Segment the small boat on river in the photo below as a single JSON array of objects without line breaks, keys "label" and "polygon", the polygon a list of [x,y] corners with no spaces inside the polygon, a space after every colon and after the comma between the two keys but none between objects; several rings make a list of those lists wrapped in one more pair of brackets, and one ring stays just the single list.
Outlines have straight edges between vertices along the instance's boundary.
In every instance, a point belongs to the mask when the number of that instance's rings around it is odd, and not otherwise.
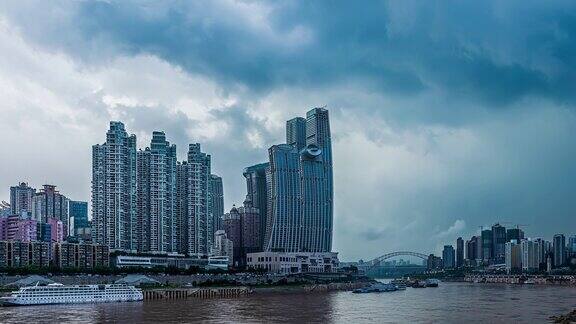
[{"label": "small boat on river", "polygon": [[379,283],[375,283],[367,287],[355,289],[352,293],[374,293],[387,292],[391,292],[400,290],[396,285],[392,284]]}]

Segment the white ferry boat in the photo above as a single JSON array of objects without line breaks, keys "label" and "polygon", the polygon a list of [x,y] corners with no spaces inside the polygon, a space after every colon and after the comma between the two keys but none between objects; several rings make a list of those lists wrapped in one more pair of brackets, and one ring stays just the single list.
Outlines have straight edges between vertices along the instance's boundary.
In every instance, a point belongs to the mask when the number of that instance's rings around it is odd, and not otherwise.
[{"label": "white ferry boat", "polygon": [[39,285],[23,287],[16,291],[11,292],[9,296],[0,297],[0,304],[8,306],[56,304],[90,303],[103,302],[118,302],[139,301],[143,300],[143,295],[141,290],[137,288],[123,284],[80,285],[64,285],[55,283],[44,286]]}]

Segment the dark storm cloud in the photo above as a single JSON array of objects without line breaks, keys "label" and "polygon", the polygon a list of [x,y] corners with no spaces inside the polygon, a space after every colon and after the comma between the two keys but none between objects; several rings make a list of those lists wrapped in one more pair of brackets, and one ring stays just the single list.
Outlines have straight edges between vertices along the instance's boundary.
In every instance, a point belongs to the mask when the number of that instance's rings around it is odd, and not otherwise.
[{"label": "dark storm cloud", "polygon": [[[247,21],[231,13],[218,3],[178,1],[160,4],[125,1],[81,1],[75,5],[64,28],[75,29],[52,36],[59,39],[58,43],[69,51],[92,57],[94,47],[108,47],[131,54],[144,53],[156,55],[193,73],[201,73],[218,79],[229,87],[244,85],[255,91],[267,91],[279,86],[324,87],[334,83],[361,81],[362,86],[391,95],[408,95],[432,88],[449,92],[451,97],[474,99],[490,107],[502,107],[529,94],[574,103],[576,74],[574,68],[576,24],[575,4],[571,2],[548,3],[517,1],[502,3],[498,1],[479,2],[367,1],[361,5],[351,2],[257,2],[248,4],[269,6],[261,26],[247,26]],[[79,40],[92,45],[88,46],[74,42]],[[40,21],[39,27],[25,27],[34,30],[42,28]]]}]

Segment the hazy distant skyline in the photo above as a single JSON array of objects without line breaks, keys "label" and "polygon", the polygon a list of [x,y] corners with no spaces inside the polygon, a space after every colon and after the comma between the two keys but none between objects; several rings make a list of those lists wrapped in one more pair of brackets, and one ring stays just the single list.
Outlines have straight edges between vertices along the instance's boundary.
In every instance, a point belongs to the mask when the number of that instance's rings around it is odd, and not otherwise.
[{"label": "hazy distant skyline", "polygon": [[327,105],[330,113],[334,155],[335,208],[334,251],[339,251],[341,260],[366,259],[397,250],[438,253],[442,244],[454,244],[458,235],[466,238],[494,222],[529,224],[524,229],[529,237],[576,233],[576,204],[574,185],[576,178],[576,3],[569,1],[484,1],[480,2],[370,1],[363,2],[231,1],[15,1],[0,4],[0,134],[3,148],[0,158],[0,200],[9,200],[9,187],[23,180],[35,187],[51,182],[72,199],[90,201],[91,145],[104,142],[109,120],[123,121],[128,131],[137,135],[139,149],[148,146],[153,129],[166,131],[167,139],[178,146],[179,160],[184,159],[188,143],[201,142],[204,151],[212,155],[213,172],[224,178],[225,210],[244,201],[245,189],[242,168],[267,160],[267,147],[284,141],[285,120],[305,114],[310,108]]}]

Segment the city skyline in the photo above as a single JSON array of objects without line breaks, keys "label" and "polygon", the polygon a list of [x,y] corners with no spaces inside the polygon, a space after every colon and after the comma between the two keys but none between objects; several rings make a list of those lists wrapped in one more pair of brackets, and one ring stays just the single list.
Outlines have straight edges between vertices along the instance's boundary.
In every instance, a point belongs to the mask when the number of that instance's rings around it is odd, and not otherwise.
[{"label": "city skyline", "polygon": [[153,3],[88,1],[46,3],[32,1],[28,6],[9,2],[0,4],[0,39],[4,49],[0,62],[0,131],[5,153],[0,160],[0,199],[9,199],[9,187],[24,181],[35,187],[53,183],[71,199],[90,201],[91,144],[101,143],[109,121],[121,121],[137,136],[139,149],[151,142],[153,130],[164,131],[168,139],[179,148],[178,160],[185,160],[188,143],[201,143],[203,150],[215,157],[211,171],[224,179],[224,211],[246,199],[244,168],[266,161],[268,147],[284,141],[286,121],[313,107],[326,105],[330,109],[334,170],[334,249],[344,259],[370,258],[392,250],[441,251],[444,243],[459,235],[466,238],[492,223],[528,224],[526,235],[551,237],[565,228],[568,235],[576,226],[576,204],[570,179],[576,178],[575,113],[573,43],[575,28],[572,3],[511,2],[491,1],[480,3],[377,2],[358,7],[344,2],[327,7],[324,3],[230,1]]}]

